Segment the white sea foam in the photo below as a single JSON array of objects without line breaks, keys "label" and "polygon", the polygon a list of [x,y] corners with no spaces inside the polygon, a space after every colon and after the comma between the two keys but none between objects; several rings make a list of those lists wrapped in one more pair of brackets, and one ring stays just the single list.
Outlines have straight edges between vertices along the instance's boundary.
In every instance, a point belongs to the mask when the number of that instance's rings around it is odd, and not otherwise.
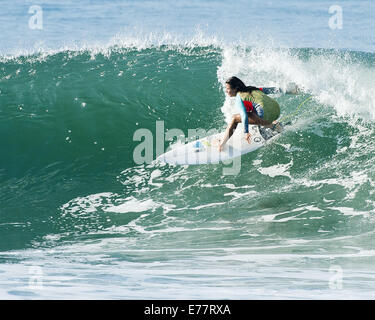
[{"label": "white sea foam", "polygon": [[[364,62],[353,61],[349,53],[345,54],[338,52],[316,52],[307,59],[302,59],[295,53],[288,49],[278,49],[260,46],[251,48],[227,47],[223,48],[223,61],[217,72],[219,81],[224,86],[225,80],[234,74],[244,81],[246,85],[252,85],[261,87],[276,86],[284,88],[291,82],[296,84],[306,92],[313,95],[314,100],[326,107],[331,108],[340,116],[360,117],[366,120],[375,120],[375,93],[373,89],[375,85],[375,80],[373,76],[375,69]],[[231,119],[231,115],[239,112],[234,107],[233,99],[227,98],[221,109],[227,122]]]},{"label": "white sea foam", "polygon": [[162,202],[156,202],[151,199],[141,200],[139,200],[133,197],[129,197],[131,198],[125,199],[125,202],[120,205],[116,205],[107,207],[103,211],[110,212],[122,213],[133,212],[148,212],[148,211],[152,212],[156,210],[157,208],[162,207],[166,213],[172,210],[176,207],[175,205],[160,203]]},{"label": "white sea foam", "polygon": [[285,176],[291,178],[290,171],[289,173],[290,166],[291,168],[293,164],[293,160],[290,160],[292,161],[286,164],[279,164],[268,167],[260,167],[257,169],[261,174],[271,176],[269,177],[273,178],[277,176]]},{"label": "white sea foam", "polygon": [[103,192],[105,193],[100,193],[91,195],[84,197],[78,197],[61,206],[61,211],[63,212],[63,216],[67,214],[73,215],[87,215],[85,214],[96,212],[98,208],[104,207],[106,206],[105,201],[114,198],[118,195],[107,192]]}]

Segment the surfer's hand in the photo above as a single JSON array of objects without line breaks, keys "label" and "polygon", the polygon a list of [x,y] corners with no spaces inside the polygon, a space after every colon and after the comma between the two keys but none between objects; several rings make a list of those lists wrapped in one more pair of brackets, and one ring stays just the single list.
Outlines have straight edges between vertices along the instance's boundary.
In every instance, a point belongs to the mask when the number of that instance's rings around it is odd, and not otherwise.
[{"label": "surfer's hand", "polygon": [[250,133],[246,133],[245,139],[250,145],[251,141],[251,134]]}]

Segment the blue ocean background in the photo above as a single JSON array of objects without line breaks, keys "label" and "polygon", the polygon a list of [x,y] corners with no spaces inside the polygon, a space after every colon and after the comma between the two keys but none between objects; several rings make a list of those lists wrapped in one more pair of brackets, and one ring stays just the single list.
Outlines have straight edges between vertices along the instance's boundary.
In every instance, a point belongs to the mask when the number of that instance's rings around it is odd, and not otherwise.
[{"label": "blue ocean background", "polygon": [[[375,295],[374,249],[375,205],[374,141],[375,135],[375,70],[374,1],[336,1],[149,1],[37,1],[5,0],[0,16],[0,299],[373,299]],[[247,85],[288,87],[292,82],[302,89],[299,95],[274,95],[281,107],[281,117],[292,121],[292,125],[272,143],[241,158],[241,171],[233,176],[222,173],[228,165],[173,166],[156,163],[135,164],[133,153],[139,142],[134,140],[134,133],[141,128],[156,134],[156,121],[164,121],[165,130],[178,129],[187,134],[189,129],[223,130],[234,112],[233,101],[225,95],[224,82],[231,75],[239,76]],[[342,10],[342,28],[332,28],[333,6]],[[32,28],[36,10],[41,10],[39,29]],[[165,149],[178,141],[165,141]]]}]

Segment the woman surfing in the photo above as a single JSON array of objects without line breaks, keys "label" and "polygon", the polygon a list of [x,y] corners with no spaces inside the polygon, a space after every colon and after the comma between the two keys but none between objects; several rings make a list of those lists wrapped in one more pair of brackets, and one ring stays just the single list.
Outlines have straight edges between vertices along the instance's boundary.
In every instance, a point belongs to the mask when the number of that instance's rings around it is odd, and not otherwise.
[{"label": "woman surfing", "polygon": [[[251,136],[248,130],[248,124],[264,126],[278,131],[282,130],[280,123],[276,121],[280,115],[280,107],[277,101],[268,96],[267,94],[284,92],[279,88],[259,88],[251,86],[247,86],[237,77],[233,76],[226,81],[226,93],[231,97],[236,97],[235,105],[239,113],[234,115],[224,134],[223,140],[219,140],[219,151],[222,151],[226,143],[233,134],[239,122],[244,122],[244,128],[245,138],[250,144],[251,140]],[[286,91],[286,93],[297,93],[297,86],[294,90]]]}]

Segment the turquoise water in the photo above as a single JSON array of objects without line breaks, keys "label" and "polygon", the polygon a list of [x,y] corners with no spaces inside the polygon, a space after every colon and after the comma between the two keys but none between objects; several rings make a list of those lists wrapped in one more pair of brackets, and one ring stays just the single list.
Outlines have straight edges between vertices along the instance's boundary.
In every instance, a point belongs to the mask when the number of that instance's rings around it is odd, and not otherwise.
[{"label": "turquoise water", "polygon": [[[164,20],[157,28],[176,26],[161,36],[148,33],[147,29],[153,20],[146,19],[143,33],[136,36],[118,35],[105,44],[69,45],[65,47],[61,43],[83,38],[81,29],[58,42],[45,24],[44,40],[50,48],[29,49],[29,44],[16,46],[10,39],[0,59],[0,233],[0,297],[7,299],[321,299],[374,298],[374,239],[375,187],[374,160],[374,52],[365,32],[357,41],[363,44],[355,50],[356,42],[341,39],[344,47],[325,47],[315,38],[313,45],[278,46],[263,42],[256,46],[212,35],[209,26],[205,33],[180,34],[183,23],[177,24],[179,13],[185,12],[184,21],[194,27],[200,19],[193,13],[206,13],[210,3],[181,2],[177,7],[167,9],[176,15],[168,20],[164,11],[158,11]],[[224,129],[233,112],[233,101],[225,95],[223,85],[233,73],[249,84],[259,86],[285,86],[294,81],[302,90],[302,94],[273,96],[281,106],[281,117],[289,117],[293,124],[274,142],[241,158],[241,171],[235,175],[224,175],[223,170],[229,165],[173,166],[154,163],[136,164],[132,153],[139,142],[132,138],[137,129],[146,129],[156,135],[156,121],[164,121],[165,130],[179,129],[187,135],[189,129]],[[155,2],[140,2],[132,7],[130,2],[120,2],[133,10],[133,20],[142,11],[146,18]],[[106,8],[120,26],[120,14],[115,15],[117,1],[108,1],[106,6],[92,1],[92,13]],[[61,24],[60,14],[78,7],[59,7],[51,1],[46,7]],[[107,39],[118,31],[113,28],[98,29],[98,38]],[[215,1],[217,12],[224,12],[229,6]],[[310,12],[304,5],[298,9],[292,1],[290,6],[306,15]],[[270,22],[267,26],[271,37],[277,22]],[[325,6],[317,11],[318,18],[324,20]],[[300,29],[295,38],[304,38],[306,30]],[[277,17],[286,22],[289,16],[285,13]],[[285,31],[285,40],[297,41]],[[353,6],[353,1],[346,1],[343,9]],[[1,36],[13,39],[11,30]],[[164,149],[175,142],[165,141]],[[216,19],[207,20],[214,26]],[[294,113],[305,100],[299,112]]]}]

